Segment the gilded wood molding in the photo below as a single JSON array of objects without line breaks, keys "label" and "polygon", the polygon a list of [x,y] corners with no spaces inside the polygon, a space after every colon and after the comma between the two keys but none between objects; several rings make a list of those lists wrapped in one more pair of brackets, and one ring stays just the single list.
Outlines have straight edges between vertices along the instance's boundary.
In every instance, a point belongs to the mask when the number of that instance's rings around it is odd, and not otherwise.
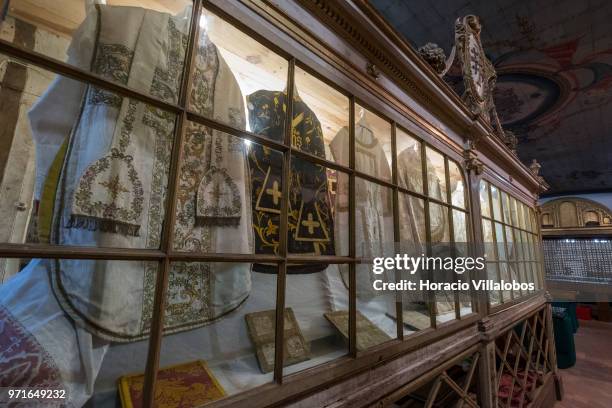
[{"label": "gilded wood molding", "polygon": [[544,229],[556,228],[554,229],[566,228],[574,230],[578,229],[588,229],[591,231],[598,228],[612,228],[612,211],[605,206],[592,200],[581,198],[571,197],[569,198],[561,198],[550,201],[542,205],[540,219],[541,224]]}]

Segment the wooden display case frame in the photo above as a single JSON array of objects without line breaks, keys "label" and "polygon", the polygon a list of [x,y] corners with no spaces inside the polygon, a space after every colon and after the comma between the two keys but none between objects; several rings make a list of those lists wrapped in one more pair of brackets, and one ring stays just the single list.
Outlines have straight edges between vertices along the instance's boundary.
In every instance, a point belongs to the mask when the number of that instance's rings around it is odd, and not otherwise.
[{"label": "wooden display case frame", "polygon": [[[458,162],[465,178],[469,237],[475,242],[482,242],[479,199],[480,179],[488,180],[534,207],[544,183],[518,160],[516,155],[506,147],[483,118],[473,114],[450,88],[365,0],[336,1],[326,0],[277,1],[273,0],[194,0],[186,60],[183,70],[179,103],[172,104],[6,41],[0,41],[0,52],[30,64],[148,104],[177,115],[174,146],[172,154],[161,249],[125,249],[73,247],[33,244],[0,244],[0,257],[142,260],[158,261],[160,265],[156,286],[153,318],[146,369],[143,407],[152,407],[162,339],[164,303],[171,261],[264,262],[278,264],[274,382],[213,402],[210,407],[251,407],[278,406],[298,401],[302,406],[364,406],[383,401],[380,406],[444,370],[447,363],[476,350],[482,354],[478,361],[479,400],[484,407],[492,407],[495,394],[490,375],[494,370],[490,358],[483,358],[500,326],[517,321],[547,306],[544,290],[493,308],[483,296],[473,298],[474,313],[439,325],[432,313],[432,327],[406,337],[399,317],[397,338],[364,352],[357,352],[355,319],[356,303],[355,283],[356,245],[355,241],[354,198],[349,201],[349,256],[306,256],[289,254],[287,250],[287,200],[282,200],[279,255],[189,253],[174,251],[172,243],[182,135],[187,122],[193,121],[274,149],[283,154],[283,194],[287,194],[291,157],[301,158],[349,174],[349,192],[355,192],[355,178],[359,177],[393,189],[395,216],[398,206],[398,193],[402,192],[426,200],[425,214],[428,219],[427,203],[438,201],[424,194],[418,194],[398,186],[396,155],[393,150],[392,181],[384,181],[355,170],[354,148],[347,166],[331,162],[291,147],[291,121],[286,121],[285,139],[282,143],[205,118],[188,108],[186,101],[192,75],[195,42],[199,28],[198,20],[203,6],[211,10],[288,60],[290,79],[297,65],[350,97],[350,144],[354,146],[355,101],[391,121],[393,147],[396,129],[400,127],[421,141],[423,151],[427,145],[445,155],[447,174],[449,159]],[[283,376],[283,317],[287,263],[349,263],[349,355],[289,376]],[[293,101],[294,84],[291,79],[287,88],[288,100]],[[365,377],[369,379],[367,386],[356,389]],[[400,228],[396,224],[393,234],[397,240]],[[292,106],[289,102],[287,116],[291,117]],[[443,206],[453,209],[450,201]],[[549,346],[554,355],[554,342]]]}]

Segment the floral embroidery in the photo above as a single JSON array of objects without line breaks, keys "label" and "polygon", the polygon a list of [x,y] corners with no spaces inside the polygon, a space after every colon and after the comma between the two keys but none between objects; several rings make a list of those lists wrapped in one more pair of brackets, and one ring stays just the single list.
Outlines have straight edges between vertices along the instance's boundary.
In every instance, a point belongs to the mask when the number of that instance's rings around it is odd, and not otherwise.
[{"label": "floral embroidery", "polygon": [[225,225],[238,225],[240,220],[241,210],[241,199],[238,187],[232,179],[225,169],[219,168],[212,166],[204,176],[200,184],[197,195],[196,222],[202,224]]},{"label": "floral embroidery", "polygon": [[[121,44],[106,44],[100,43],[96,50],[96,54],[93,66],[93,71],[102,77],[124,85],[128,82],[129,73],[134,54],[134,51]],[[96,87],[91,87],[89,92],[88,103],[95,105],[107,105],[119,108],[121,105],[122,97],[116,94],[101,89]]]},{"label": "floral embroidery", "polygon": [[[140,227],[137,223],[142,213],[144,197],[142,184],[132,163],[132,156],[121,154],[118,149],[112,148],[110,155],[105,156],[90,165],[81,178],[75,196],[75,204],[79,210],[79,214],[73,214],[67,226],[69,228],[82,228],[107,232],[118,232],[128,235],[138,236]],[[103,187],[107,192],[107,200],[94,199],[94,192],[95,184]],[[129,206],[123,205],[117,200],[128,192],[130,197],[122,202],[131,202]],[[108,174],[108,178],[103,177]]]},{"label": "floral embroidery", "polygon": [[[79,181],[74,197],[73,212],[66,226],[68,228],[78,228],[119,233],[126,235],[138,236],[140,227],[139,223],[142,213],[144,202],[144,192],[142,183],[133,164],[133,157],[124,153],[129,141],[129,137],[132,132],[137,102],[130,101],[121,132],[119,148],[111,148],[111,152],[88,166]],[[101,191],[106,191],[105,197],[101,197]]]},{"label": "floral embroidery", "polygon": [[197,51],[192,81],[196,85],[192,87],[190,95],[190,104],[192,109],[201,114],[208,117],[212,117],[214,109],[215,86],[219,68],[219,60],[216,47],[205,35],[200,41],[201,44]]},{"label": "floral embroidery", "polygon": [[[334,230],[326,167],[304,160],[297,159],[291,161],[291,170],[289,184],[288,223],[288,245],[290,253],[325,255],[335,255]],[[254,143],[249,149],[249,163],[252,195],[253,227],[255,234],[255,253],[278,254],[280,240],[279,231],[282,194],[280,190],[282,183],[282,161],[279,153]],[[286,94],[279,92],[261,90],[247,96],[250,126],[253,131],[274,140],[280,141],[284,134],[284,113],[286,109]],[[294,108],[292,124],[292,145],[316,156],[325,157],[325,152],[321,126],[313,111],[297,96],[294,101]],[[288,266],[289,273],[302,273],[317,272],[325,268],[325,263],[305,266]],[[275,273],[277,267],[263,264],[255,264],[253,269],[259,272]]]},{"label": "floral embroidery", "polygon": [[174,21],[171,19],[168,20],[168,40],[162,51],[163,54],[167,56],[166,65],[166,69],[157,66],[154,71],[154,76],[150,91],[152,95],[158,97],[163,100],[174,103],[178,100],[178,93],[180,86],[182,76],[181,75],[187,42],[187,36],[178,30]]}]

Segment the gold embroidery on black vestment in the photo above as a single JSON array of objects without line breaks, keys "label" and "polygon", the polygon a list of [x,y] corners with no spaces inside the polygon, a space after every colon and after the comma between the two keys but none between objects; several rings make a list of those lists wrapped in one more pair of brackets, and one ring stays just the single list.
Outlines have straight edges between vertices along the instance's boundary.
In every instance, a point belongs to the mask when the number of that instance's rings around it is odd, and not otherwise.
[{"label": "gold embroidery on black vestment", "polygon": [[[294,254],[334,255],[334,230],[326,167],[293,157],[291,161],[291,178],[289,182],[288,237],[288,251]],[[258,144],[252,144],[248,155],[252,188],[253,225],[255,238],[255,253],[278,254],[281,201],[282,171],[282,154]],[[278,142],[282,142],[284,137],[286,102],[284,93],[264,90],[260,90],[247,97],[251,130]],[[292,145],[308,153],[325,159],[325,149],[321,125],[313,112],[299,97],[295,97],[293,106]],[[313,265],[288,265],[288,273],[308,273],[322,271],[328,264],[315,264]],[[273,273],[278,269],[275,265],[254,264],[254,271]]]}]

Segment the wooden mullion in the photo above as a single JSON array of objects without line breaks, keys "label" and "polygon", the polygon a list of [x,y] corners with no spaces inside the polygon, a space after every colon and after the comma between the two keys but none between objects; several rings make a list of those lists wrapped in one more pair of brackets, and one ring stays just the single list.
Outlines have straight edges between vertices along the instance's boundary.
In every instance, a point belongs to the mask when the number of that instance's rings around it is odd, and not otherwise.
[{"label": "wooden mullion", "polygon": [[285,126],[283,140],[284,144],[288,149],[283,152],[283,156],[281,190],[282,194],[280,215],[279,236],[278,255],[284,259],[280,264],[277,276],[276,314],[275,333],[275,346],[274,379],[277,383],[282,384],[283,379],[284,347],[284,318],[286,298],[286,284],[288,245],[288,220],[290,192],[289,191],[292,174],[291,161],[292,152],[289,147],[292,145],[293,118],[294,81],[295,59],[290,59],[288,66],[286,95]]},{"label": "wooden mullion", "polygon": [[[426,144],[421,142],[421,163],[422,169],[423,191],[425,196],[424,205],[424,212],[426,231],[426,252],[427,256],[431,256],[432,252],[431,241],[431,223],[429,207],[430,203],[429,192],[429,184],[427,166]],[[437,305],[434,291],[428,291],[428,307],[430,315],[430,324],[431,328],[436,329],[437,325]],[[433,271],[427,271],[427,276],[431,283],[433,281]]]},{"label": "wooden mullion", "polygon": [[[176,199],[180,174],[180,162],[183,138],[188,122],[185,108],[193,74],[194,61],[196,57],[197,41],[199,34],[199,21],[202,5],[202,0],[194,0],[187,42],[187,49],[183,67],[179,95],[179,104],[181,110],[175,124],[175,135],[171,157],[165,206],[165,217],[167,221],[163,223],[161,242],[162,251],[168,253],[172,246],[176,207]],[[157,277],[153,309],[151,329],[144,382],[143,397],[143,408],[153,408],[155,404],[155,389],[160,356],[163,333],[165,302],[169,275],[171,267],[171,260],[166,257],[162,263]]]},{"label": "wooden mullion", "polygon": [[263,254],[219,253],[191,252],[186,252],[174,250],[169,250],[166,255],[171,261],[192,262],[232,262],[255,263],[278,263],[284,260],[284,258],[273,254]]},{"label": "wooden mullion", "polygon": [[[469,246],[471,255],[473,258],[480,257],[484,258],[486,252],[483,231],[483,222],[484,218],[481,213],[482,210],[480,200],[480,187],[482,180],[480,176],[474,171],[469,171],[464,176],[467,187],[467,199],[465,204],[467,209],[466,217],[469,217],[467,224],[469,228],[468,236],[470,237],[470,242],[475,244]],[[487,316],[489,312],[490,306],[488,293],[483,293],[471,290],[470,298],[472,302],[472,311],[476,310],[483,318]],[[477,279],[488,280],[486,264],[482,271],[470,271],[470,279],[474,279],[474,272],[477,276]]]},{"label": "wooden mullion", "polygon": [[[454,232],[454,216],[452,208],[445,205],[444,207],[448,213],[449,231],[449,240],[453,243],[451,247],[451,257],[456,257],[456,244]],[[452,204],[452,199],[450,179],[449,161],[448,157],[444,156],[445,180],[447,200],[448,205]],[[453,291],[455,308],[455,319],[459,320],[461,317],[459,294],[459,290]],[[459,278],[453,270],[453,278],[454,282],[458,282]],[[467,225],[467,218],[466,220],[466,227]]]},{"label": "wooden mullion", "polygon": [[[398,182],[397,140],[397,125],[394,121],[392,124],[391,139],[392,173],[392,182],[394,186],[392,189],[393,213],[393,229],[395,252],[398,252],[400,240],[399,207],[399,193],[397,188]],[[397,336],[401,341],[404,338],[403,307],[401,292],[397,291],[395,295],[396,300],[395,304],[396,312],[396,324]],[[395,282],[399,282],[400,278],[399,271],[395,269],[394,274]]]},{"label": "wooden mullion", "polygon": [[[497,274],[498,282],[502,283],[501,282],[501,268],[499,263],[500,261],[498,247],[498,243],[495,224],[496,223],[495,219],[491,187],[493,186],[489,181],[487,184],[487,194],[489,202],[490,215],[491,217],[490,221],[490,225],[492,229],[493,242],[492,243],[495,255],[496,261],[498,262],[497,267]],[[504,303],[504,298],[503,289],[500,287],[499,291],[500,305]],[[490,300],[489,303],[490,306]]]},{"label": "wooden mullion", "polygon": [[165,255],[163,251],[156,249],[134,248],[107,248],[76,246],[67,246],[44,244],[26,244],[0,243],[0,258],[52,258],[75,259],[90,259],[97,260],[101,259],[112,260],[150,260],[152,261],[164,259]]},{"label": "wooden mullion", "polygon": [[244,140],[247,140],[278,151],[282,153],[291,149],[285,144],[271,139],[265,136],[242,129],[233,126],[202,115],[187,108],[186,113],[188,120],[229,135],[238,137]]},{"label": "wooden mullion", "polygon": [[[505,218],[504,215],[503,193],[501,189],[498,189],[500,200],[500,208],[502,223],[501,222],[502,228],[502,233],[503,243],[505,251],[506,263],[508,270],[508,275],[511,280],[511,272],[510,270],[511,264],[509,246],[507,240],[506,234],[506,230],[509,226],[503,222]],[[511,301],[515,299],[514,290],[512,288],[510,292]],[[500,272],[501,275],[501,269]]]},{"label": "wooden mullion", "polygon": [[332,161],[326,159],[321,157],[304,151],[294,147],[291,147],[292,156],[298,157],[305,160],[315,163],[328,168],[334,170],[348,174],[354,173],[352,169],[348,166]]},{"label": "wooden mullion", "polygon": [[[349,257],[356,258],[356,207],[355,203],[356,189],[356,179],[355,170],[356,164],[355,141],[355,130],[356,126],[355,107],[355,98],[351,95],[349,102],[349,166],[352,171],[349,175],[348,197],[349,201]],[[357,340],[356,317],[357,310],[356,279],[356,263],[352,261],[349,265],[349,306],[349,354],[355,358],[357,355]]]},{"label": "wooden mullion", "polygon": [[388,188],[392,188],[396,187],[392,181],[380,178],[364,172],[355,169],[354,172],[359,178],[364,179],[371,182]]}]

